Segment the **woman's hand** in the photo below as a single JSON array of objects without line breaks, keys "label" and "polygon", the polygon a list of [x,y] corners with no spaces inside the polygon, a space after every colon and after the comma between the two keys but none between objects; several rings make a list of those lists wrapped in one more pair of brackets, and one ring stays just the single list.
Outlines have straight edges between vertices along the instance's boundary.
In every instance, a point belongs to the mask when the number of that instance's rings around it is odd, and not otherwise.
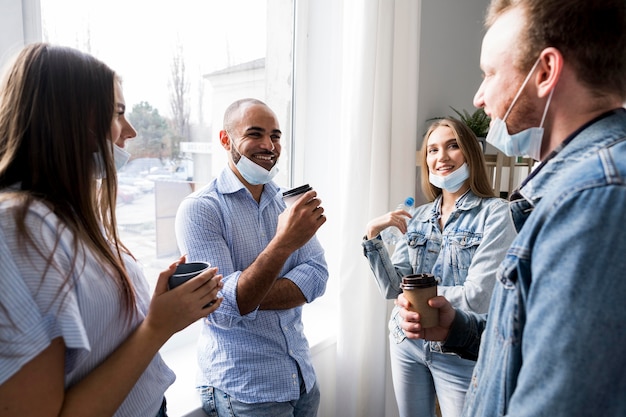
[{"label": "woman's hand", "polygon": [[446,340],[456,313],[449,301],[442,296],[433,297],[427,301],[431,307],[439,309],[439,325],[435,327],[424,329],[421,326],[419,313],[408,310],[410,303],[401,293],[396,299],[395,304],[401,307],[399,314],[403,319],[400,325],[408,339],[422,339],[434,341],[444,341]]},{"label": "woman's hand", "polygon": [[215,311],[220,305],[223,299],[217,297],[218,292],[223,286],[222,275],[217,274],[218,267],[213,267],[173,289],[168,290],[168,281],[179,263],[184,263],[186,259],[183,255],[177,262],[170,265],[168,269],[160,273],[155,289],[148,313],[145,320],[150,327],[167,338],[203,317]]},{"label": "woman's hand", "polygon": [[408,212],[402,209],[398,209],[375,218],[369,221],[367,225],[367,238],[371,239],[379,235],[381,231],[390,226],[396,226],[404,235],[407,230],[407,220],[412,217]]}]

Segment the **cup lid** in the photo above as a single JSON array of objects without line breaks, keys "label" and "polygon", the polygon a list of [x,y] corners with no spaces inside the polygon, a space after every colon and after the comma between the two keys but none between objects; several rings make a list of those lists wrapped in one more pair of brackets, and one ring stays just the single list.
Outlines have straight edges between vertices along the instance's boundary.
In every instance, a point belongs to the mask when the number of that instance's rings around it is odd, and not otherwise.
[{"label": "cup lid", "polygon": [[287,191],[283,192],[283,198],[295,196],[306,192],[312,189],[309,184],[305,184],[298,187],[293,188]]},{"label": "cup lid", "polygon": [[424,288],[431,287],[437,285],[437,282],[435,278],[432,274],[427,274],[413,274],[404,276],[402,279],[401,287]]}]

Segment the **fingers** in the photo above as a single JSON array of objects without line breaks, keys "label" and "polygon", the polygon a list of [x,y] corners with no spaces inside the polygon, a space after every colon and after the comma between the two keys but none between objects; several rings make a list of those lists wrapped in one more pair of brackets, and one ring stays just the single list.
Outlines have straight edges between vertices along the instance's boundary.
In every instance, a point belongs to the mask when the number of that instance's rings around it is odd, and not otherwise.
[{"label": "fingers", "polygon": [[[317,192],[314,190],[310,190],[301,197],[297,203],[297,204],[306,206],[314,212],[317,212],[318,216],[323,214],[323,209],[321,206],[322,200],[317,196]],[[318,211],[321,210],[321,212]]]},{"label": "fingers", "polygon": [[164,292],[168,290],[168,280],[171,275],[175,272],[177,266],[180,264],[186,263],[186,253],[185,255],[180,256],[178,260],[170,264],[166,270],[162,271],[159,275],[155,289],[155,293],[160,293]]},{"label": "fingers", "polygon": [[322,202],[317,198],[317,192],[314,190],[310,190],[303,194],[302,195],[293,205],[294,206],[299,206],[304,205],[311,206],[315,207],[319,205],[315,203],[315,200],[319,201],[317,202]]},{"label": "fingers", "polygon": [[193,291],[197,291],[201,289],[203,291],[217,287],[219,289],[224,285],[221,281],[222,275],[217,274],[218,268],[216,267],[211,267],[197,276],[189,280],[189,281],[181,285],[189,284]]},{"label": "fingers", "polygon": [[389,226],[394,226],[398,228],[403,234],[406,233],[408,224],[407,220],[411,217],[410,214],[403,210],[401,210],[394,212],[390,213],[390,218],[387,224]]},{"label": "fingers", "polygon": [[326,218],[324,214],[324,208],[320,206],[317,206],[313,211],[314,215],[318,216],[316,218],[317,221],[321,221],[322,223],[326,221]]},{"label": "fingers", "polygon": [[419,313],[408,310],[405,308],[401,308],[398,313],[403,320],[403,321],[407,323],[416,324],[420,322],[420,318]]},{"label": "fingers", "polygon": [[419,316],[417,313],[411,312],[407,310],[402,310],[400,311],[409,313],[403,316],[401,315],[404,319],[400,322],[400,326],[404,333],[407,337],[412,339],[423,338],[424,336],[423,330],[420,322],[419,321]]},{"label": "fingers", "polygon": [[168,269],[161,272],[160,273],[155,286],[155,294],[159,294],[168,291],[168,281],[170,276],[175,272],[176,268],[179,263],[180,259],[184,259],[184,254],[178,261],[173,263],[169,265]]},{"label": "fingers", "polygon": [[[217,302],[216,308],[211,309],[210,312],[214,311],[221,302],[217,303],[218,300],[218,294],[224,285],[222,281],[223,277],[221,274],[216,274],[218,268],[214,267],[193,278],[177,287],[173,291],[179,290],[188,294],[193,300],[197,300],[198,304],[204,309],[214,306]],[[203,313],[208,314],[205,310]]]},{"label": "fingers", "polygon": [[322,201],[317,195],[316,190],[310,190],[302,195],[298,201],[292,206],[292,210],[296,210],[303,206],[306,210],[310,210],[311,217],[317,222],[321,225],[326,221],[326,217],[324,213],[324,209],[321,205]]},{"label": "fingers", "polygon": [[221,274],[214,274],[216,275],[212,276],[210,280],[204,284],[204,286],[203,291],[208,290],[217,294],[218,291],[222,289],[224,285],[222,281],[223,277]]},{"label": "fingers", "polygon": [[314,197],[305,204],[310,207],[314,207],[312,210],[313,218],[322,225],[326,221],[326,217],[324,213],[325,209],[321,205],[322,200],[318,197]]},{"label": "fingers", "polygon": [[203,295],[200,297],[203,302],[203,309],[206,309],[215,306],[215,308],[211,309],[207,314],[215,310],[221,303],[222,298],[217,297],[219,291],[223,288],[222,275],[215,275],[205,284],[196,291],[202,291]]},{"label": "fingers", "polygon": [[449,305],[449,302],[442,296],[437,296],[428,300],[428,304],[432,307],[435,308],[440,309]]},{"label": "fingers", "polygon": [[406,309],[410,306],[410,304],[403,293],[400,293],[394,302],[397,305]]}]

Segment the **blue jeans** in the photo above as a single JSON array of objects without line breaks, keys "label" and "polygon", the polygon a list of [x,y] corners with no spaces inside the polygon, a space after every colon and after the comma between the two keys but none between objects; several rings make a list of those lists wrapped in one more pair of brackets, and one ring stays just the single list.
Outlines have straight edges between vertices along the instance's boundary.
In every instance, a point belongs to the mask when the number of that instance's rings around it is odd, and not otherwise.
[{"label": "blue jeans", "polygon": [[390,335],[390,348],[392,375],[394,390],[400,417],[435,417],[435,395],[438,399],[441,411],[443,417],[457,417],[461,416],[466,393],[470,383],[475,361],[463,359],[457,355],[432,351],[430,343],[419,340],[405,339],[399,343]]},{"label": "blue jeans", "polygon": [[301,389],[301,394],[299,399],[287,402],[271,402],[247,404],[238,401],[222,391],[214,387],[204,386],[200,390],[204,412],[211,417],[316,417],[320,401],[320,392],[316,383],[308,394],[305,389]]}]

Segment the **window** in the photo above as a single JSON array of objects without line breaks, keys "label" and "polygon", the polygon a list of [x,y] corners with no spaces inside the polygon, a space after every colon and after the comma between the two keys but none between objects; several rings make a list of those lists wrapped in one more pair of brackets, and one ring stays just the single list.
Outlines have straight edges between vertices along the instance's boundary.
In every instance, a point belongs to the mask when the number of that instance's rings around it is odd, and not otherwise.
[{"label": "window", "polygon": [[289,162],[291,111],[292,1],[234,0],[215,2],[192,0],[180,2],[127,1],[41,0],[42,36],[44,41],[73,47],[91,53],[112,67],[122,77],[128,117],[138,131],[138,137],[127,143],[132,158],[119,175],[118,218],[123,239],[145,265],[147,278],[154,280],[158,274],[178,253],[173,234],[173,217],[178,201],[191,191],[207,183],[218,174],[226,163],[226,157],[217,139],[225,107],[236,99],[247,96],[260,98],[268,103],[278,115],[284,133],[281,174],[276,181],[289,187]]}]

